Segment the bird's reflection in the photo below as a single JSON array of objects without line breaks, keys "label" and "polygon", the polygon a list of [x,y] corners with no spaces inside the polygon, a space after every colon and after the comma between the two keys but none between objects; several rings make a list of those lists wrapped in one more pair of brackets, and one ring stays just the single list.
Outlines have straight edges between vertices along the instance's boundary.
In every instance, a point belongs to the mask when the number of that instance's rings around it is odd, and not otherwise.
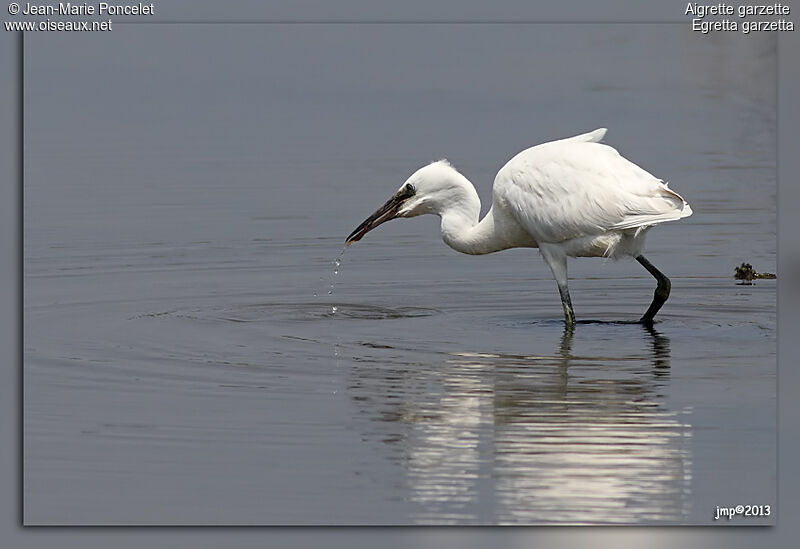
[{"label": "bird's reflection", "polygon": [[[380,440],[393,445],[396,460],[404,466],[409,496],[417,511],[413,519],[421,523],[621,523],[678,522],[685,516],[690,479],[689,428],[681,419],[682,411],[669,409],[660,396],[659,386],[668,381],[670,362],[670,339],[653,328],[600,323],[590,327],[564,328],[553,355],[525,355],[467,352],[451,353],[448,359],[416,368],[368,364],[355,368],[350,390],[368,417],[380,420]],[[358,398],[361,392],[384,395],[368,405]]]},{"label": "bird's reflection", "polygon": [[652,349],[653,374],[660,377],[668,374],[670,366],[670,342],[669,338],[659,333],[652,325],[644,324],[643,327],[651,337],[650,341]]},{"label": "bird's reflection", "polygon": [[574,334],[574,324],[565,324],[560,341],[560,345],[559,350],[561,355],[565,360],[569,358],[569,355],[571,351]]}]

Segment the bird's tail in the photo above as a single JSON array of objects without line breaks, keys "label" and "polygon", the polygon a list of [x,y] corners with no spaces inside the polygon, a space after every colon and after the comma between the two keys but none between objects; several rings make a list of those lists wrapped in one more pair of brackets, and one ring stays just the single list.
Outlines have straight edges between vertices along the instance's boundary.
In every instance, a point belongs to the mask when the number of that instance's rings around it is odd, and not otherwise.
[{"label": "bird's tail", "polygon": [[644,228],[664,222],[678,220],[690,216],[693,212],[691,206],[684,200],[682,196],[668,188],[666,182],[660,182],[659,187],[652,197],[646,199],[648,204],[640,210],[651,210],[646,213],[641,213],[626,215],[623,220],[610,228],[614,229]]},{"label": "bird's tail", "polygon": [[668,212],[653,214],[641,214],[626,216],[624,220],[612,226],[611,229],[615,229],[619,230],[623,229],[642,228],[651,226],[665,222],[678,220],[692,215],[693,211],[688,203],[683,202],[682,207]]}]

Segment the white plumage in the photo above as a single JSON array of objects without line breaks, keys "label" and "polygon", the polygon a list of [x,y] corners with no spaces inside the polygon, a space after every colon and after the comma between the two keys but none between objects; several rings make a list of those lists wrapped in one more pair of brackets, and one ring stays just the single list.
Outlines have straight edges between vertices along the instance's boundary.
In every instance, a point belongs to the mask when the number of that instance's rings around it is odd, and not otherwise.
[{"label": "white plumage", "polygon": [[348,244],[358,240],[371,229],[393,218],[432,214],[440,215],[443,241],[457,251],[469,254],[484,254],[514,247],[538,247],[558,283],[567,324],[575,323],[567,286],[566,257],[612,257],[633,256],[658,280],[654,301],[641,320],[649,324],[669,294],[670,281],[641,255],[647,229],[662,222],[677,220],[692,214],[690,206],[664,182],[623,157],[612,147],[600,143],[607,130],[602,128],[592,132],[531,147],[517,154],[500,169],[494,181],[491,209],[479,222],[480,200],[472,184],[444,159],[418,169],[387,203],[357,228],[347,239]]}]

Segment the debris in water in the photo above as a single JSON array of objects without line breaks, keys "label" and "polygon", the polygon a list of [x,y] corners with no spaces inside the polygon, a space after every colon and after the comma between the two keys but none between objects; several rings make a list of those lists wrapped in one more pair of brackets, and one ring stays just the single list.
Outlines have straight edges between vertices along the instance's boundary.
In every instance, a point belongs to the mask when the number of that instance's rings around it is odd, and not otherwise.
[{"label": "debris in water", "polygon": [[776,275],[773,273],[759,273],[755,271],[750,263],[743,263],[741,265],[735,268],[734,278],[741,281],[740,285],[751,285],[754,279],[775,279]]}]

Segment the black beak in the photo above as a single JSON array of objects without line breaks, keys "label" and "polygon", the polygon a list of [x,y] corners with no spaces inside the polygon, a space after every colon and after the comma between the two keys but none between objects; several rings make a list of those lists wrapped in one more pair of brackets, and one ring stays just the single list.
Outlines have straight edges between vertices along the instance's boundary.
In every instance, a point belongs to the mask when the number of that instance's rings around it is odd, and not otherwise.
[{"label": "black beak", "polygon": [[414,195],[413,187],[407,186],[393,196],[382,206],[355,229],[346,239],[345,244],[349,245],[360,240],[366,233],[385,222],[396,218],[400,209],[407,199]]}]

